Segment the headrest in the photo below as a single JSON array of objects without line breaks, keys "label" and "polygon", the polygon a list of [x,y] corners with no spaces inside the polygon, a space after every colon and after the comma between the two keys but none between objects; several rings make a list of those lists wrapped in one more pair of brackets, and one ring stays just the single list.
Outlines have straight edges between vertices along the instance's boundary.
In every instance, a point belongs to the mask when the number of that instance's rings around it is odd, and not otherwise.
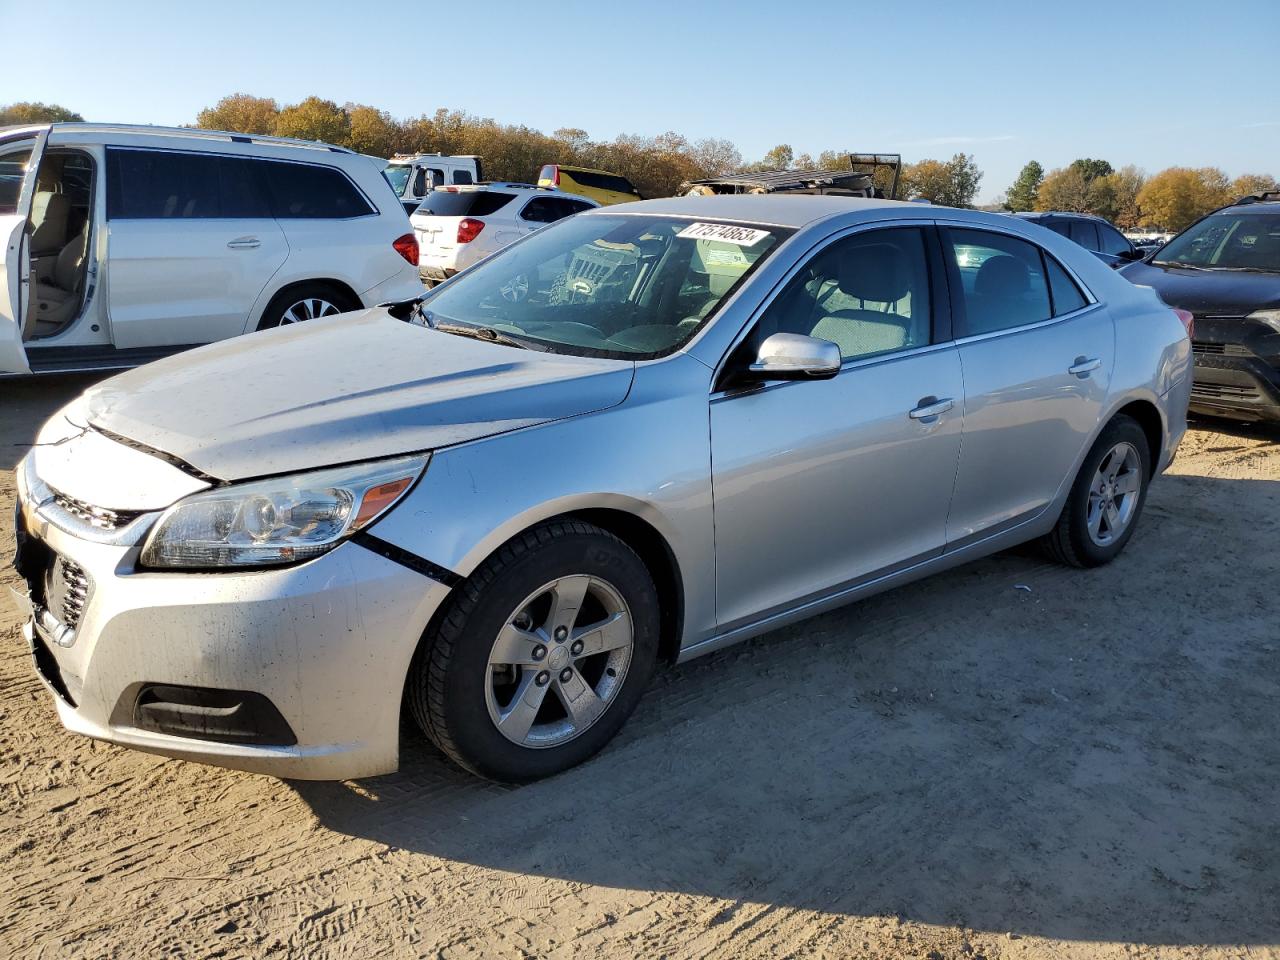
[{"label": "headrest", "polygon": [[976,295],[1001,297],[1018,296],[1027,293],[1030,289],[1030,270],[1023,261],[1011,255],[1003,254],[992,257],[984,262],[978,271],[974,283],[974,291]]},{"label": "headrest", "polygon": [[839,289],[844,294],[861,300],[882,303],[892,303],[902,299],[908,293],[908,269],[904,254],[898,247],[890,244],[882,243],[856,247],[841,259],[838,278]]}]

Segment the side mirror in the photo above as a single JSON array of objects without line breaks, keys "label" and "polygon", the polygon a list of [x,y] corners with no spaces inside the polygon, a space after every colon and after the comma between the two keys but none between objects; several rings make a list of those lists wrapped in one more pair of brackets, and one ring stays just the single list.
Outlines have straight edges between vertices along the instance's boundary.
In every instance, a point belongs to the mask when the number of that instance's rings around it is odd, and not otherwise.
[{"label": "side mirror", "polygon": [[1129,262],[1133,262],[1145,259],[1148,253],[1136,247],[1132,247],[1127,251],[1120,253],[1121,259]]},{"label": "side mirror", "polygon": [[756,360],[747,367],[747,374],[751,380],[799,380],[828,379],[837,375],[841,369],[842,357],[839,347],[833,342],[795,333],[774,333],[760,345]]}]

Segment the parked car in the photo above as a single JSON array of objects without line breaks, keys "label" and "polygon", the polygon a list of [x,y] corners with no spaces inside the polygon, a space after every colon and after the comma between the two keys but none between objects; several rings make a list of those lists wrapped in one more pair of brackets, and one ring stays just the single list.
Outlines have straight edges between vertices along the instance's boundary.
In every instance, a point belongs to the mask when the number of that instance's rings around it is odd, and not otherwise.
[{"label": "parked car", "polygon": [[422,290],[416,274],[417,246],[404,213],[375,167],[351,151],[316,143],[199,130],[78,123],[57,123],[0,129],[0,170],[24,169],[20,188],[0,195],[0,239],[4,244],[0,297],[0,374],[124,368],[214,340],[415,295]]},{"label": "parked car", "polygon": [[481,182],[481,158],[475,155],[461,155],[449,156],[436,153],[432,154],[397,154],[387,161],[383,172],[396,195],[400,197],[406,213],[412,214],[435,188],[450,185],[463,185]]},{"label": "parked car", "polygon": [[523,236],[572,214],[599,206],[594,200],[522,183],[496,182],[469,186],[438,188],[420,205],[410,220],[415,232],[420,252],[419,264],[421,277],[429,286],[449,278]]},{"label": "parked car", "polygon": [[1129,239],[1102,217],[1088,214],[1069,212],[1021,212],[1013,215],[1027,221],[1036,223],[1072,240],[1092,252],[1102,261],[1115,269],[1139,259],[1144,255]]},{"label": "parked car", "polygon": [[635,187],[625,176],[606,171],[587,168],[548,164],[540,169],[537,185],[579,195],[592,200],[598,205],[608,205],[635,201],[643,198]]},{"label": "parked car", "polygon": [[1133,264],[1120,271],[1130,281],[1153,288],[1166,302],[1194,314],[1194,384],[1191,395],[1192,411],[1247,421],[1280,421],[1280,193],[1265,193],[1244,198],[1197,221],[1142,262]]},{"label": "parked car", "polygon": [[[1149,482],[1168,465],[1183,434],[1192,360],[1185,319],[1069,241],[1004,215],[839,197],[672,198],[588,211],[529,235],[417,300],[290,327],[174,357],[95,385],[50,419],[17,470],[19,567],[32,617],[24,629],[64,725],[82,734],[158,753],[291,777],[344,778],[386,773],[396,767],[403,705],[446,754],[482,776],[520,782],[561,771],[600,750],[634,709],[655,667],[694,656],[1024,541],[1038,540],[1061,562],[1089,568],[1114,560],[1134,533]],[[959,246],[991,250],[976,269],[958,264]],[[535,279],[521,300],[507,294],[520,277]]]}]

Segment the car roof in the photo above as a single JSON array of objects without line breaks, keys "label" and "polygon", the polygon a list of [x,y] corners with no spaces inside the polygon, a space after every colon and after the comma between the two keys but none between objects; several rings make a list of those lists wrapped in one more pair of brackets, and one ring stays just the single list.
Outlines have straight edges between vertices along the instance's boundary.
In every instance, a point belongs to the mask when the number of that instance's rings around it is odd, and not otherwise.
[{"label": "car roof", "polygon": [[34,134],[47,128],[51,134],[62,132],[100,136],[114,134],[133,136],[150,136],[199,140],[262,144],[280,147],[291,147],[330,152],[357,156],[355,151],[321,141],[312,141],[290,138],[197,128],[155,126],[151,125],[85,122],[54,122],[38,124],[0,127],[0,136],[9,137],[26,133]]},{"label": "car roof", "polygon": [[1070,211],[1023,211],[1012,214],[1016,217],[1029,220],[1035,220],[1051,218],[1065,218],[1090,220],[1105,223],[1110,223],[1105,218],[1094,214]]},{"label": "car roof", "polygon": [[679,197],[637,201],[609,206],[579,214],[585,216],[620,214],[651,214],[748,222],[796,228],[827,218],[861,212],[867,214],[866,219],[931,216],[965,216],[976,212],[909,202],[827,195],[749,194]]}]

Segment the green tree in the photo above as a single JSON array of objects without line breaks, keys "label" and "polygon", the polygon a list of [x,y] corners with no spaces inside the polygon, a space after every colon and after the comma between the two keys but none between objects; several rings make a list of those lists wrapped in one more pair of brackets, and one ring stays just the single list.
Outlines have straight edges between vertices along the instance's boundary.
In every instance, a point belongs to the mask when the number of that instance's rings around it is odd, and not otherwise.
[{"label": "green tree", "polygon": [[1023,167],[1017,178],[1007,192],[1004,206],[1012,212],[1028,211],[1034,209],[1040,186],[1044,179],[1044,170],[1039,162],[1032,160]]},{"label": "green tree", "polygon": [[59,105],[36,102],[17,102],[0,107],[0,126],[53,122],[83,122],[83,116]]},{"label": "green tree", "polygon": [[338,144],[346,143],[351,129],[351,121],[346,112],[334,102],[311,96],[294,105],[288,106],[281,110],[276,122],[275,133],[280,136]]},{"label": "green tree", "polygon": [[275,99],[257,97],[246,93],[235,93],[221,99],[215,106],[200,111],[196,119],[196,126],[204,129],[221,130],[251,134],[268,135],[275,132],[279,108]]},{"label": "green tree", "polygon": [[1088,183],[1100,177],[1110,176],[1114,171],[1110,163],[1102,159],[1082,158],[1074,161],[1070,164],[1070,168],[1078,171]]}]

